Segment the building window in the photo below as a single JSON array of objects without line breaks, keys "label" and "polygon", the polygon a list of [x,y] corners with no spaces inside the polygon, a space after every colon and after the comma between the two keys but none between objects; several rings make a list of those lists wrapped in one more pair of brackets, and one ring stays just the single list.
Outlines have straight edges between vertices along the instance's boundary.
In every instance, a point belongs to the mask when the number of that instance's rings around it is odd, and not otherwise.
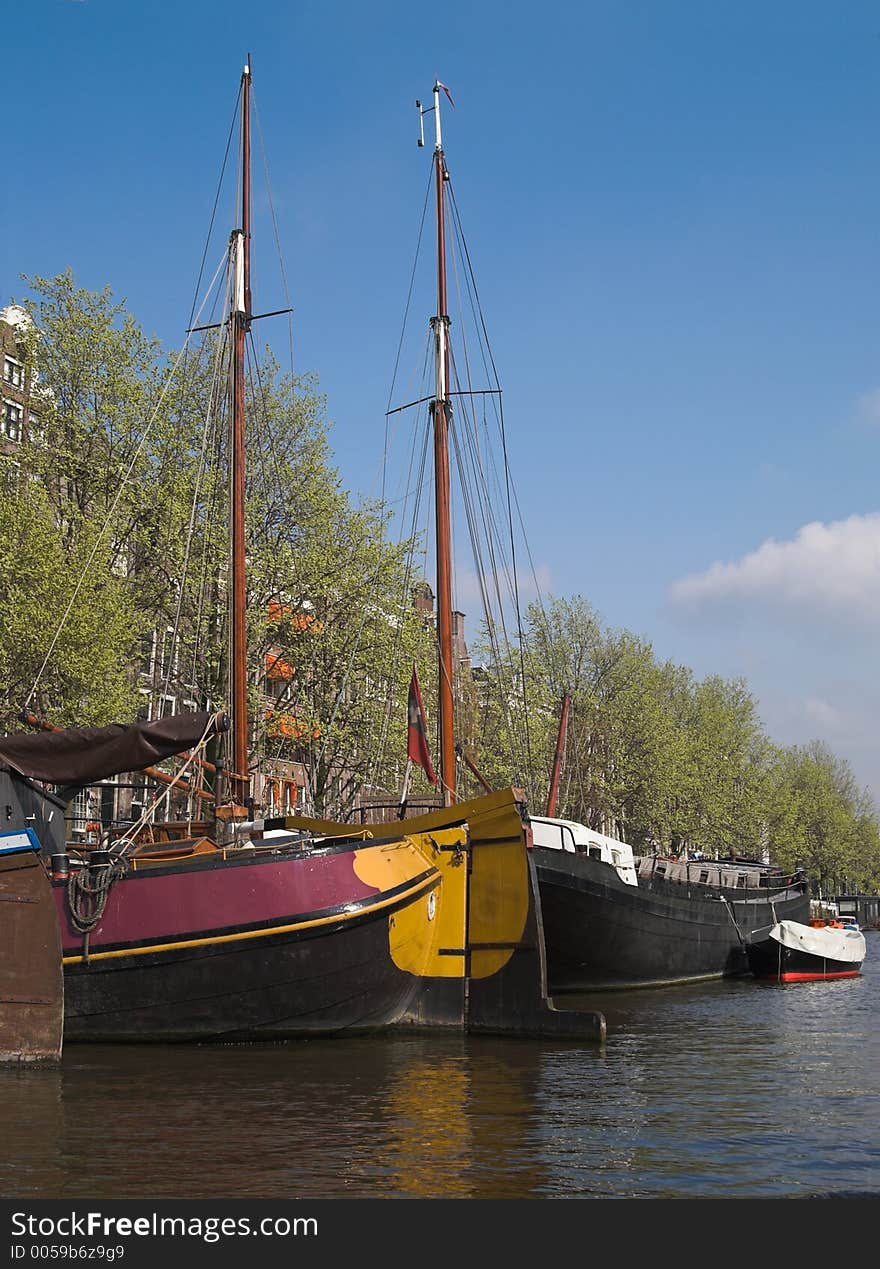
[{"label": "building window", "polygon": [[162,642],[160,658],[160,670],[163,680],[170,680],[176,677],[178,672],[178,641],[175,636],[174,627],[168,626],[162,638]]},{"label": "building window", "polygon": [[16,402],[9,400],[3,400],[3,432],[10,439],[17,442],[21,441],[23,407]]},{"label": "building window", "polygon": [[139,641],[138,653],[140,673],[151,676],[155,671],[155,646],[156,636],[155,632],[150,634],[142,635]]},{"label": "building window", "polygon": [[4,360],[3,377],[5,382],[16,388],[21,388],[23,381],[23,367],[16,359],[8,355],[4,355]]}]

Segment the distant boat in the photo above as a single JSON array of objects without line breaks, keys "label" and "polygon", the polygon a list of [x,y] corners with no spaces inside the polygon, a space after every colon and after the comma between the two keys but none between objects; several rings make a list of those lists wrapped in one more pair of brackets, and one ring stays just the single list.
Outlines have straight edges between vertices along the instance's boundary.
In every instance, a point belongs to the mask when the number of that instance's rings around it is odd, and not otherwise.
[{"label": "distant boat", "polygon": [[630,845],[573,822],[544,817],[532,817],[533,856],[540,890],[550,992],[608,990],[663,986],[750,974],[747,945],[750,932],[782,919],[795,921],[809,917],[809,893],[807,879],[749,859],[694,860],[634,855]]},{"label": "distant boat", "polygon": [[866,953],[866,939],[854,918],[825,920],[815,919],[804,925],[792,920],[779,921],[766,931],[755,931],[747,947],[750,968],[755,977],[788,983],[859,977]]}]

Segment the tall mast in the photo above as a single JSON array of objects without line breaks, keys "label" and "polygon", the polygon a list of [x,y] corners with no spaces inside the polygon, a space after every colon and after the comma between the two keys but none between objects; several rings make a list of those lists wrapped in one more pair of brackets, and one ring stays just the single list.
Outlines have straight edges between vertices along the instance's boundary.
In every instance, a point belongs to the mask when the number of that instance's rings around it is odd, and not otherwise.
[{"label": "tall mast", "polygon": [[435,486],[438,626],[440,772],[445,806],[456,802],[456,783],[453,690],[450,480],[448,437],[451,408],[449,393],[449,319],[447,312],[445,217],[445,183],[448,177],[442,143],[440,107],[440,82],[436,80],[433,91],[436,136],[434,155],[436,185],[438,302],[436,315],[431,320],[435,344],[435,396],[430,406],[433,423]]},{"label": "tall mast", "polygon": [[242,171],[241,176],[241,228],[233,232],[234,286],[232,320],[234,342],[230,460],[231,468],[231,667],[233,792],[237,800],[244,801],[249,794],[249,781],[245,778],[248,769],[247,652],[245,565],[245,342],[252,315],[250,287],[250,103],[251,69],[249,56],[242,75],[241,134]]}]

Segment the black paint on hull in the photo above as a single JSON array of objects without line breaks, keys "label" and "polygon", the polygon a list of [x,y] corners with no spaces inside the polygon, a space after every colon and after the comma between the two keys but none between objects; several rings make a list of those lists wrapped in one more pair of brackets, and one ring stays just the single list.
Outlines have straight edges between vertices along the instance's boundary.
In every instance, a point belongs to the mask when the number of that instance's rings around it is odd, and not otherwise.
[{"label": "black paint on hull", "polygon": [[[65,1041],[274,1041],[303,1036],[374,1030],[406,1019],[423,980],[395,965],[389,952],[388,911],[306,931],[274,935],[247,942],[226,942],[146,954],[115,957],[66,967]],[[461,1013],[455,990],[434,992],[428,1022],[432,1025],[455,1024]]]},{"label": "black paint on hull", "polygon": [[611,865],[585,856],[535,847],[533,852],[542,906],[550,991],[615,990],[747,975],[750,971],[744,943],[751,931],[781,919],[808,920],[809,898],[806,888],[740,890],[727,894],[705,887],[662,881],[649,888],[641,881],[638,887],[625,884]]},{"label": "black paint on hull", "polygon": [[816,956],[800,950],[787,947],[772,939],[768,938],[748,946],[748,958],[752,972],[757,978],[791,982],[820,980],[828,978],[857,977],[861,970],[861,962],[842,961]]}]

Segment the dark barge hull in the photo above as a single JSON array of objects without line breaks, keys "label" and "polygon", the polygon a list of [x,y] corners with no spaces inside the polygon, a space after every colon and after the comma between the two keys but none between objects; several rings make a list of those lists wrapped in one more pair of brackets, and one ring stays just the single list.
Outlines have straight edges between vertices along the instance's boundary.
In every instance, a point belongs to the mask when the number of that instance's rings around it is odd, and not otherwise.
[{"label": "dark barge hull", "polygon": [[533,851],[543,914],[550,992],[616,990],[743,976],[751,972],[745,946],[750,931],[783,919],[806,921],[810,915],[807,885],[742,889],[727,893],[704,886],[659,880],[634,886],[624,883],[610,864],[578,854],[535,847]]}]

